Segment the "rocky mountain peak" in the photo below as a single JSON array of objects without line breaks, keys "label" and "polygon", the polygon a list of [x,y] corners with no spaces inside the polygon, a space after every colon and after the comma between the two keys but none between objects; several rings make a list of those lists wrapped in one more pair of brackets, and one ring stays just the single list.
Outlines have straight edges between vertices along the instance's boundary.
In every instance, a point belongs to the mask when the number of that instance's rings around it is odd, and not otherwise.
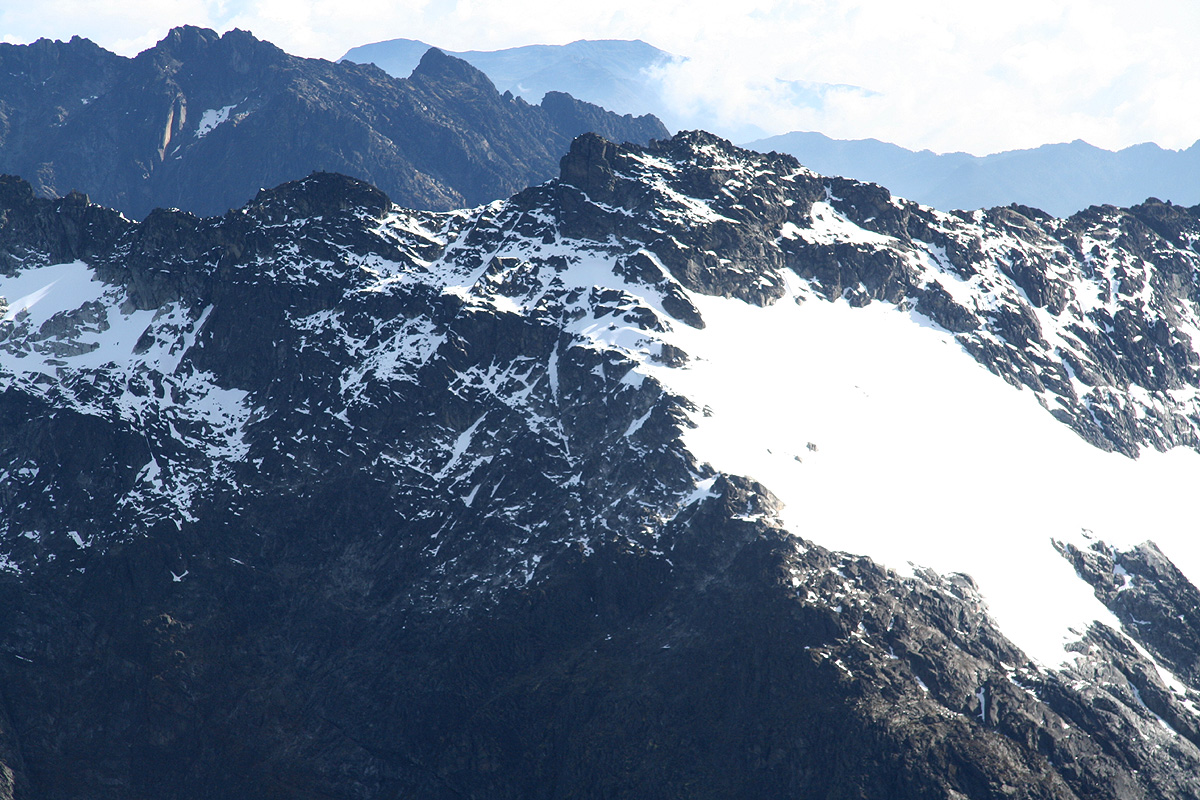
[{"label": "rocky mountain peak", "polygon": [[196,26],[186,25],[173,28],[152,48],[173,53],[182,58],[194,57],[203,54],[215,43],[221,40],[222,36],[214,30]]},{"label": "rocky mountain peak", "polygon": [[1195,221],[1200,215],[1200,205],[1189,208],[1162,201],[1152,197],[1137,205],[1131,207],[1128,212],[1153,230],[1158,235],[1178,246],[1185,247],[1189,245],[1188,234],[1194,227]]},{"label": "rocky mountain peak", "polygon": [[613,162],[617,153],[616,145],[600,136],[592,133],[586,133],[574,139],[568,152],[560,161],[560,178],[564,184],[578,188],[597,201],[603,202],[612,199],[612,193],[616,183],[613,167]]},{"label": "rocky mountain peak", "polygon": [[42,102],[61,103],[63,93],[96,92],[105,86],[113,70],[122,59],[85,38],[74,36],[68,43],[42,38],[28,45],[0,44],[0,67],[5,73],[4,89],[0,94],[1,108],[13,109],[16,97],[30,103],[36,90]]},{"label": "rocky mountain peak", "polygon": [[643,143],[658,138],[665,138],[669,133],[657,118],[648,114],[635,117],[629,114],[619,117],[611,116],[598,106],[579,100],[564,92],[548,91],[542,98],[540,107],[574,137],[589,132],[593,132],[607,139],[620,142],[629,141]]},{"label": "rocky mountain peak", "polygon": [[0,134],[0,171],[24,176],[41,196],[63,195],[75,188],[138,219],[157,206],[181,208],[203,215],[218,214],[247,202],[258,190],[319,171],[335,171],[371,181],[404,205],[445,209],[489,202],[551,177],[559,158],[576,134],[593,129],[616,139],[643,142],[667,132],[654,117],[622,117],[576,101],[552,103],[550,109],[504,100],[482,73],[441,53],[432,55],[412,79],[393,79],[376,69],[294,57],[242,30],[219,35],[204,28],[180,27],[133,59],[64,42],[0,48],[0,61],[10,78],[0,82],[0,111],[10,123]]},{"label": "rocky mountain peak", "polygon": [[287,216],[314,217],[338,214],[351,210],[357,210],[377,218],[382,218],[392,207],[392,203],[385,193],[370,184],[338,173],[314,172],[306,178],[286,183],[274,188],[260,190],[246,210],[251,213],[272,218],[280,214]]},{"label": "rocky mountain peak", "polygon": [[181,62],[187,62],[197,59],[214,58],[246,62],[272,55],[276,60],[287,58],[287,54],[271,43],[257,38],[251,32],[235,28],[221,34],[211,29],[188,25],[172,28],[164,37],[144,53],[165,54]]},{"label": "rocky mountain peak", "polygon": [[482,94],[491,95],[496,93],[495,88],[490,79],[484,73],[463,60],[447,55],[437,48],[430,48],[421,59],[410,77],[414,81],[444,90],[457,84],[472,88]]},{"label": "rocky mountain peak", "polygon": [[140,77],[141,82],[166,81],[186,99],[190,95],[203,102],[215,102],[214,96],[238,94],[244,97],[256,90],[255,83],[279,79],[271,73],[293,69],[297,60],[269,42],[258,39],[248,31],[233,29],[221,35],[210,29],[193,26],[181,26],[173,29],[154,46],[138,54],[133,60],[134,64],[153,65],[151,75]]},{"label": "rocky mountain peak", "polygon": [[92,203],[87,195],[77,191],[53,200],[36,197],[30,184],[19,177],[0,175],[0,232],[14,244],[0,251],[0,271],[17,269],[35,263],[51,263],[91,257],[110,248],[118,234],[129,225],[119,213]]},{"label": "rocky mountain peak", "polygon": [[4,175],[0,177],[0,202],[3,202],[3,207],[6,213],[11,209],[24,206],[33,201],[34,197],[32,186],[18,176]]},{"label": "rocky mountain peak", "polygon": [[[1010,485],[987,459],[1005,443],[981,437],[1023,398],[1027,424],[1110,465],[1140,463],[1096,450],[1196,446],[1197,319],[1195,219],[1178,218],[1182,239],[1168,239],[1120,208],[1062,221],[1013,208],[952,216],[897,199],[880,187],[817,175],[787,157],[749,152],[700,133],[637,145],[579,136],[554,179],[474,210],[409,211],[362,181],[322,171],[269,190],[221,217],[159,209],[138,224],[80,198],[39,199],[17,179],[0,179],[0,418],[0,710],[0,773],[29,796],[487,796],[661,796],[688,785],[700,797],[1167,798],[1200,797],[1200,691],[1194,590],[1161,549],[1086,544],[1036,548],[1027,533],[1078,497],[1031,449]],[[1006,579],[1024,593],[1061,591],[1037,576],[1049,558],[1096,609],[1046,661],[991,617],[996,572],[894,571],[840,548],[851,520],[879,505],[879,541],[947,550],[977,541],[976,565],[1017,563]],[[927,348],[991,391],[963,403],[916,359]],[[965,419],[957,449],[932,466],[920,460],[950,419]],[[1114,509],[1125,486],[1088,475],[1082,490]],[[899,394],[863,365],[875,351],[897,354],[877,371],[908,380]],[[847,318],[881,331],[852,352]],[[873,440],[861,458],[850,435],[865,427]],[[1015,521],[996,534],[986,516]],[[1047,602],[1034,614],[1061,619]],[[903,404],[915,391],[929,408]]]}]

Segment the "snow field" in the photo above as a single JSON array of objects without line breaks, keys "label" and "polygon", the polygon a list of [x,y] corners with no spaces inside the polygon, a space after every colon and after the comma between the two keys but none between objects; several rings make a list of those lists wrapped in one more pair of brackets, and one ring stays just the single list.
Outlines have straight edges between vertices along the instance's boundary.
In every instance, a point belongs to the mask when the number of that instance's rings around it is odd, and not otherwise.
[{"label": "snow field", "polygon": [[974,361],[953,339],[922,316],[877,302],[863,308],[819,300],[793,279],[787,296],[765,309],[729,299],[691,294],[707,325],[702,331],[679,325],[665,338],[694,357],[680,370],[647,363],[642,368],[704,409],[684,438],[695,454],[722,471],[757,478],[784,502],[783,521],[790,530],[827,547],[868,555],[904,573],[914,565],[973,576],[1002,630],[1037,661],[1052,668],[1072,657],[1063,645],[1078,638],[1093,619],[1120,626],[1052,546],[1053,538],[1087,545],[1089,535],[1123,549],[1152,538],[1193,581],[1200,577],[1200,546],[1193,491],[1200,482],[1200,453],[1179,449],[1166,453],[1148,452],[1136,460],[1094,448],[1048,414],[1030,391],[1015,389]]}]

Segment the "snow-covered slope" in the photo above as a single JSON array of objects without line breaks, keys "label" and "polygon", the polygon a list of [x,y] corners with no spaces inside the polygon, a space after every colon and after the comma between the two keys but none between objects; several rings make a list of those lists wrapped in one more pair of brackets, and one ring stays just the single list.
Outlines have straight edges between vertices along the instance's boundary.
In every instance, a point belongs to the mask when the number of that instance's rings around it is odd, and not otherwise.
[{"label": "snow-covered slope", "polygon": [[[640,322],[615,325],[583,304],[566,316],[579,318],[567,330],[637,361],[637,375],[650,375],[700,409],[684,437],[694,455],[721,471],[759,479],[784,502],[783,524],[826,546],[869,555],[898,570],[910,565],[971,574],[1008,635],[1048,666],[1057,666],[1092,620],[1116,621],[1051,543],[1095,539],[1126,549],[1152,538],[1187,574],[1200,579],[1200,553],[1191,487],[1200,484],[1196,271],[1195,234],[1183,231],[1168,268],[1120,246],[1122,212],[1072,224],[1000,210],[961,219],[891,200],[885,211],[916,216],[919,222],[893,234],[869,216],[858,226],[847,215],[863,212],[834,194],[834,184],[797,169],[763,169],[770,162],[700,139],[689,154],[723,179],[717,191],[688,196],[677,188],[682,170],[675,161],[631,152],[611,166],[616,179],[637,180],[653,199],[608,210],[674,250],[683,236],[714,228],[713,236],[758,222],[738,208],[768,187],[781,192],[788,219],[766,228],[754,256],[712,250],[708,267],[765,308],[736,297],[709,296],[703,281],[689,280],[693,253],[678,283],[652,249],[639,251],[655,277],[683,296],[703,328],[675,320],[664,308],[665,293],[606,274],[618,244],[546,243],[549,233],[535,231],[505,243],[495,255],[514,259],[497,292],[492,281],[477,285],[497,307],[529,315],[561,291],[582,298],[599,286],[622,291],[627,315]],[[870,302],[863,282],[833,295],[811,267],[778,270],[777,261],[815,261],[839,250],[890,256],[909,287],[902,296]],[[1121,350],[1144,341],[1147,334],[1160,340],[1138,365]],[[1018,280],[1022,263],[1045,264],[1026,289]],[[542,264],[553,256],[579,265],[549,273]],[[1136,460],[1092,445],[1082,436],[1138,454]],[[930,306],[959,330],[958,337],[926,315]],[[1005,316],[1023,320],[1025,339],[1015,338]],[[798,213],[797,195],[826,194]],[[1130,428],[1121,439],[1105,429],[1119,419]],[[688,356],[664,364],[663,344]],[[1183,445],[1161,454],[1145,443]],[[957,244],[972,256],[952,258],[946,252]],[[1117,338],[1116,322],[1129,330],[1128,344]],[[1048,411],[1076,424],[1074,433]]]},{"label": "snow-covered slope", "polygon": [[[325,173],[263,193],[245,209],[208,220],[168,211],[137,225],[82,200],[40,201],[20,182],[5,183],[0,360],[4,412],[0,590],[19,610],[1,631],[19,699],[9,734],[51,723],[45,697],[76,673],[68,736],[87,738],[89,713],[116,713],[131,663],[146,663],[146,690],[169,708],[195,709],[205,696],[228,703],[228,717],[145,722],[165,753],[221,727],[243,731],[289,770],[304,761],[312,791],[388,794],[528,796],[532,784],[649,795],[681,779],[703,781],[717,797],[849,787],[870,797],[1196,797],[1200,791],[1200,614],[1191,602],[1200,568],[1189,490],[1200,477],[1199,222],[1193,212],[1162,204],[1099,209],[1063,221],[1016,207],[952,216],[897,199],[875,186],[816,175],[789,157],[751,153],[699,132],[640,148],[580,136],[553,181],[475,210],[432,215],[398,208],[372,187]],[[265,785],[218,768],[231,751],[207,743],[201,773],[226,793]],[[82,673],[72,657],[97,631],[123,644]],[[49,749],[33,740],[25,781],[54,769]],[[834,773],[815,768],[834,746],[865,749]],[[81,758],[80,776],[97,768],[128,789],[129,774]],[[149,620],[134,631],[115,623],[133,613]],[[52,635],[40,619],[67,618]],[[565,756],[550,742],[581,742]]]},{"label": "snow-covered slope", "polygon": [[[1003,630],[1029,654],[1051,667],[1070,657],[1062,646],[1077,640],[1093,620],[1115,621],[1053,547],[1052,541],[1097,538],[1126,549],[1153,538],[1186,574],[1200,576],[1193,489],[1200,477],[1200,453],[1179,447],[1166,454],[1151,451],[1136,460],[1095,448],[1047,414],[1031,391],[1014,389],[980,367],[950,335],[913,313],[878,303],[856,310],[843,301],[827,303],[796,287],[765,313],[735,301],[711,298],[697,304],[708,325],[700,335],[680,336],[677,344],[696,359],[680,373],[659,368],[652,373],[712,413],[696,417],[698,427],[685,436],[696,455],[719,469],[760,479],[782,499],[784,525],[827,546],[868,555],[900,571],[913,566],[971,574]],[[754,346],[762,342],[787,342],[786,353]]]}]

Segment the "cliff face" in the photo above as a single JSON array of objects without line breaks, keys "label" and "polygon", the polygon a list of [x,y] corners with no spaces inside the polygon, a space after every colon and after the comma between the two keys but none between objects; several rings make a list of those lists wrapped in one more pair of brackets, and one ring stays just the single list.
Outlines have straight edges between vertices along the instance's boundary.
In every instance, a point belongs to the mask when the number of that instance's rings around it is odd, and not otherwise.
[{"label": "cliff face", "polygon": [[[918,318],[983,366],[998,389],[1034,388],[1052,418],[1097,447],[1134,453],[1172,444],[1196,447],[1187,390],[1197,387],[1188,327],[1195,314],[1196,212],[1152,205],[1055,220],[1015,207],[956,217],[895,200],[878,187],[816,176],[787,157],[756,155],[704,134],[686,134],[642,148],[583,135],[572,144],[557,179],[473,212],[410,212],[358,180],[323,172],[267,191],[219,218],[162,210],[136,224],[78,194],[49,201],[15,178],[0,184],[0,609],[0,797],[481,797],[1200,798],[1194,589],[1158,548],[1059,547],[1113,617],[1075,631],[1067,665],[1035,662],[989,617],[984,583],[916,567],[904,575],[842,551],[830,529],[789,523],[772,487],[702,459],[691,436],[728,413],[679,388],[704,365],[720,302],[756,315],[830,307]],[[822,338],[749,341],[788,369],[796,350],[832,346]],[[850,512],[880,488],[851,486],[821,501]],[[816,471],[828,468],[815,444],[785,460]],[[1039,486],[1004,502],[1038,509]],[[780,443],[803,420],[774,420]]]},{"label": "cliff face", "polygon": [[379,185],[403,206],[444,209],[474,205],[501,198],[553,176],[557,161],[575,135],[592,130],[614,139],[643,143],[668,134],[655,118],[620,116],[563,95],[537,107],[498,93],[482,72],[433,50],[409,79],[394,79],[374,67],[293,57],[242,30],[220,36],[209,30],[187,27],[172,30],[164,40],[131,60],[116,56],[83,39],[0,47],[0,170],[27,178],[40,196],[55,196],[78,190],[139,220],[155,207],[176,207],[203,215],[220,214],[251,199],[258,190],[320,170],[343,172]]}]

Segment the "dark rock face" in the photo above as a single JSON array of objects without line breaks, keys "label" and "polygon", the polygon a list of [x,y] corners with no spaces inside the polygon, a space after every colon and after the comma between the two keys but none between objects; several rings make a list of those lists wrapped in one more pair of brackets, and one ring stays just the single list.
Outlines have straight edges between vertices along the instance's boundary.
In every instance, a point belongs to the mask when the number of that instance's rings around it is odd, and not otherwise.
[{"label": "dark rock face", "polygon": [[1060,551],[1075,567],[1080,576],[1092,585],[1098,598],[1116,615],[1125,631],[1177,675],[1194,685],[1200,678],[1200,593],[1151,541],[1127,552],[1121,552],[1099,542],[1086,551],[1068,544],[1058,546]]},{"label": "dark rock face", "polygon": [[[15,178],[0,181],[0,273],[40,278],[50,309],[6,296],[0,342],[0,797],[581,797],[1200,798],[1195,669],[1186,620],[1153,640],[1095,625],[1080,637],[1074,666],[1053,671],[1034,664],[992,623],[970,578],[922,571],[909,578],[812,543],[821,531],[784,531],[768,489],[697,461],[681,439],[694,407],[642,368],[648,363],[684,368],[690,355],[654,339],[671,325],[703,328],[696,292],[770,304],[802,280],[817,298],[886,299],[938,320],[991,369],[1012,381],[1037,380],[1068,409],[1074,388],[1035,357],[1056,312],[1035,304],[1034,294],[1088,331],[1077,270],[1127,270],[1108,300],[1131,321],[1074,346],[1079,366],[1101,364],[1111,342],[1141,351],[1088,374],[1099,399],[1195,387],[1187,362],[1139,373],[1136,366],[1174,351],[1182,328],[1133,340],[1141,302],[1181,296],[1195,216],[1105,209],[1063,223],[1011,208],[964,219],[893,201],[882,188],[816,177],[789,158],[755,155],[694,132],[641,148],[583,135],[573,143],[556,180],[473,212],[405,212],[374,186],[327,172],[269,190],[218,218],[163,210],[136,224],[77,195],[49,201]],[[1194,589],[1151,551],[1120,558],[1148,594],[1128,614],[1190,615]],[[1096,399],[1097,441],[1130,448],[1160,444],[1153,421],[1107,427]],[[1100,552],[1067,551],[1094,586],[1113,573]],[[988,314],[954,280],[988,288]],[[74,293],[59,300],[51,280],[66,280]],[[1185,430],[1186,413],[1157,411]]]},{"label": "dark rock face", "polygon": [[42,197],[78,190],[139,220],[155,207],[177,207],[205,216],[247,203],[258,190],[323,169],[345,173],[376,183],[404,206],[445,209],[485,203],[551,177],[557,160],[574,136],[592,130],[619,141],[645,142],[668,134],[655,118],[620,116],[562,94],[537,107],[499,94],[484,74],[464,62],[431,50],[410,79],[394,79],[374,67],[296,58],[240,30],[220,36],[209,30],[185,27],[172,30],[162,42],[132,59],[121,58],[83,39],[0,48],[0,171],[23,175]]}]

